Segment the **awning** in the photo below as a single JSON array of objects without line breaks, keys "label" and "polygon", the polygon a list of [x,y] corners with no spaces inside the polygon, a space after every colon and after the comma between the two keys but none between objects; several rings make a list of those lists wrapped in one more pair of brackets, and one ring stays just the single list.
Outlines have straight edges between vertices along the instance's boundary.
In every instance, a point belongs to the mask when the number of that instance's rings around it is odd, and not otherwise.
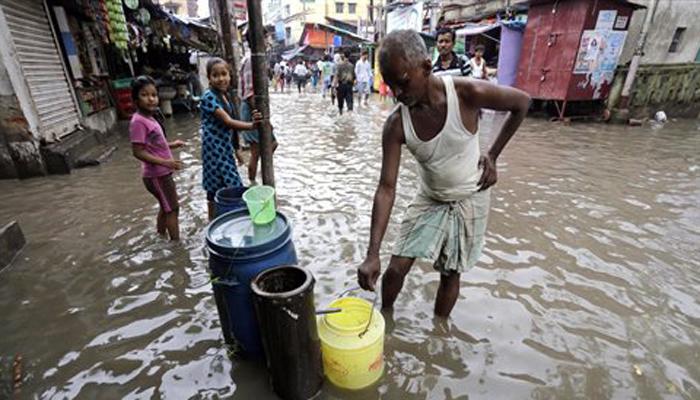
[{"label": "awning", "polygon": [[322,30],[333,34],[339,36],[349,39],[358,43],[359,44],[372,44],[373,42],[363,37],[351,32],[334,26],[321,23],[315,23],[307,22],[305,25],[304,30],[300,38],[299,45],[305,44],[307,34],[311,30]]},{"label": "awning", "polygon": [[300,54],[309,46],[306,45],[299,47],[286,51],[281,54],[281,58],[285,60],[290,60],[300,55]]},{"label": "awning", "polygon": [[455,32],[457,36],[470,36],[482,34],[497,28],[500,26],[497,22],[492,24],[468,24],[463,27],[459,29]]}]

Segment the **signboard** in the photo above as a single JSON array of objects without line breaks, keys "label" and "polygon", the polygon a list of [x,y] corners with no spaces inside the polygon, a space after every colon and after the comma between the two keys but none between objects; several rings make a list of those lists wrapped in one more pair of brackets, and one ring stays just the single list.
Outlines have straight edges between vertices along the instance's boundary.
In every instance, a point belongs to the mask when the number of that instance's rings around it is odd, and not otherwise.
[{"label": "signboard", "polygon": [[627,24],[629,17],[627,16],[618,16],[615,23],[614,28],[615,29],[623,30],[627,28]]},{"label": "signboard", "polygon": [[595,30],[612,30],[617,14],[617,10],[600,10],[598,16],[597,22],[596,23]]},{"label": "signboard", "polygon": [[248,19],[247,12],[247,4],[245,0],[233,0],[231,4],[232,15],[235,20],[240,21],[245,21]]},{"label": "signboard", "polygon": [[420,2],[413,5],[405,6],[390,12],[387,16],[387,34],[395,30],[404,29],[411,29],[420,32],[422,29],[423,22],[422,18],[423,14],[423,3]]}]

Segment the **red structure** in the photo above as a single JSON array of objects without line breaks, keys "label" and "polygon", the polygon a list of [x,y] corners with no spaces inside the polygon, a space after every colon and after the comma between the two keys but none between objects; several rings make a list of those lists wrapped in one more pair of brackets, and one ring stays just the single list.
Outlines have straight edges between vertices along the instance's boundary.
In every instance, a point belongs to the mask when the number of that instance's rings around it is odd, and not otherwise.
[{"label": "red structure", "polygon": [[567,102],[601,100],[607,98],[612,83],[617,62],[625,42],[628,27],[634,10],[642,7],[624,0],[533,0],[530,5],[517,74],[516,86],[530,94],[534,99],[545,100],[552,100],[556,106],[560,118],[564,118]]}]

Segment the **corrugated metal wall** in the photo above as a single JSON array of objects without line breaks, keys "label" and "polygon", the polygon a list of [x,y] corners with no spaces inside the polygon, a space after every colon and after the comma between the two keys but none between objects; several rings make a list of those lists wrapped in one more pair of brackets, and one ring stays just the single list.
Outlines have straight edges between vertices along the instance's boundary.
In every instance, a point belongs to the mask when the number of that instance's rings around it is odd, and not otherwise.
[{"label": "corrugated metal wall", "polygon": [[43,0],[26,0],[20,1],[0,0],[0,5],[4,13],[12,39],[12,45],[19,63],[39,119],[39,129],[41,136],[48,139],[64,136],[74,131],[80,122],[78,109],[75,102],[67,75],[44,6]]}]

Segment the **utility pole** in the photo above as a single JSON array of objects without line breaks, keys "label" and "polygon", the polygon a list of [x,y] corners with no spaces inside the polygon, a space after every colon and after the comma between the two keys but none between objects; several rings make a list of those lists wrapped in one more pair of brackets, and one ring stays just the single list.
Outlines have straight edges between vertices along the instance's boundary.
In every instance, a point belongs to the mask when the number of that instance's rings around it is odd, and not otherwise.
[{"label": "utility pole", "polygon": [[229,0],[214,0],[216,3],[216,12],[218,16],[220,39],[221,37],[223,54],[224,58],[231,67],[231,80],[229,93],[233,93],[228,100],[234,102],[234,118],[238,119],[238,113],[240,102],[238,92],[238,77],[239,65],[236,51],[234,45],[233,32],[236,32],[237,39],[237,27],[232,28],[233,20],[231,16],[229,5]]},{"label": "utility pole", "polygon": [[272,127],[270,123],[270,114],[268,84],[268,68],[265,37],[260,0],[247,0],[248,16],[248,24],[250,44],[255,108],[263,114],[264,122],[259,129],[263,185],[275,186],[273,163],[272,140]]}]

